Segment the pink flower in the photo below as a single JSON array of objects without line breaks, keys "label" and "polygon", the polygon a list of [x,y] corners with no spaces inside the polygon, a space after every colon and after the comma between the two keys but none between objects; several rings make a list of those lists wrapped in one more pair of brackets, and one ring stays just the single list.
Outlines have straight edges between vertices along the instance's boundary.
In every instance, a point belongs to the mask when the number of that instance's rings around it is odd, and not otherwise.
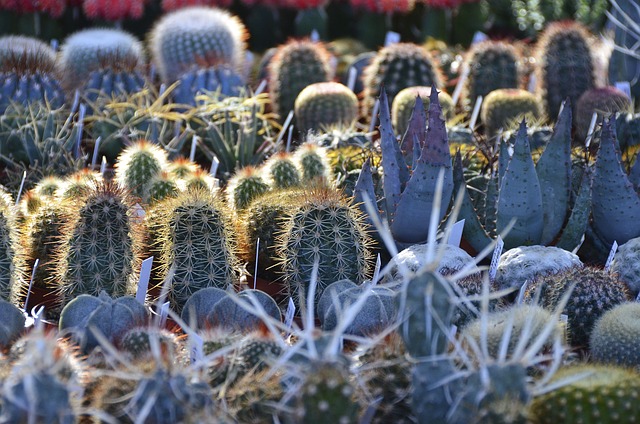
[{"label": "pink flower", "polygon": [[14,11],[20,13],[26,13],[43,12],[49,14],[54,17],[58,17],[62,15],[67,5],[65,0],[0,0],[0,9]]},{"label": "pink flower", "polygon": [[234,0],[162,0],[162,9],[166,12],[171,11],[185,7],[192,6],[205,6],[226,7],[230,7],[233,1]]},{"label": "pink flower", "polygon": [[114,21],[130,18],[135,19],[141,18],[144,11],[144,6],[145,0],[84,0],[82,4],[83,10],[86,16],[92,19],[102,19]]},{"label": "pink flower", "polygon": [[352,6],[355,8],[363,9],[370,12],[377,13],[406,13],[412,10],[415,5],[415,0],[350,0]]}]

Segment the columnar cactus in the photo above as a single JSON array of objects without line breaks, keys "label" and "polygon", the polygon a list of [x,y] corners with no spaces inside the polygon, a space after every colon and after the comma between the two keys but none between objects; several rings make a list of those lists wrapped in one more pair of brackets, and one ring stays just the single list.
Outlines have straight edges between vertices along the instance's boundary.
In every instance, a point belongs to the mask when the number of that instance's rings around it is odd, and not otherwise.
[{"label": "columnar cactus", "polygon": [[298,129],[303,133],[313,130],[320,131],[331,125],[341,124],[347,126],[351,125],[357,119],[358,113],[358,100],[356,96],[352,91],[342,84],[334,82],[319,82],[307,86],[297,95],[294,105],[294,110]]},{"label": "columnar cactus", "polygon": [[199,190],[187,190],[176,197],[157,204],[156,208],[160,211],[158,218],[159,238],[162,248],[162,280],[169,279],[169,287],[168,298],[173,309],[180,313],[187,299],[195,292],[206,287],[216,287],[225,289],[236,282],[239,275],[239,266],[236,243],[228,210],[220,198],[210,192]]},{"label": "columnar cactus", "polygon": [[216,65],[227,65],[239,72],[244,61],[246,31],[243,24],[238,18],[225,10],[209,7],[189,7],[169,13],[156,23],[150,34],[150,48],[154,62],[163,81],[167,83],[172,83],[178,80],[181,74],[194,68]]},{"label": "columnar cactus", "polygon": [[328,184],[332,179],[332,175],[327,153],[326,149],[308,141],[299,147],[294,151],[293,160],[298,166],[301,176],[301,180],[303,184]]},{"label": "columnar cactus", "polygon": [[96,187],[87,191],[81,199],[69,207],[69,216],[63,231],[64,237],[58,252],[57,263],[57,283],[63,306],[81,294],[87,294],[95,296],[104,291],[111,296],[118,297],[135,293],[135,277],[138,271],[142,241],[139,225],[133,222],[134,210],[127,195],[112,183],[101,183]]},{"label": "columnar cactus", "polygon": [[289,112],[294,109],[296,99],[303,89],[311,84],[330,81],[333,77],[333,72],[330,66],[329,53],[321,43],[314,43],[308,40],[294,40],[280,46],[269,64],[269,91],[275,112],[280,115],[280,118],[283,122]]},{"label": "columnar cactus", "polygon": [[591,48],[592,43],[587,32],[580,24],[572,22],[556,22],[548,25],[540,37],[537,46],[537,76],[538,90],[545,105],[544,108],[548,118],[553,120],[557,116],[562,102],[569,96],[573,108],[577,104],[581,95],[595,86],[594,75],[594,65]]},{"label": "columnar cactus", "polygon": [[383,86],[388,96],[389,102],[392,103],[396,95],[404,88],[415,86],[434,86],[439,89],[443,84],[439,69],[430,54],[421,46],[408,43],[396,43],[381,49],[365,70],[363,76],[364,88],[364,114],[370,114],[375,102],[375,98]]},{"label": "columnar cactus", "polygon": [[[415,107],[416,98],[420,97],[425,108],[429,109],[431,91],[431,87],[425,86],[415,86],[413,87],[408,87],[400,91],[393,100],[392,104],[391,113],[392,123],[396,133],[403,136],[407,129],[413,111]],[[445,92],[441,90],[438,94],[438,99],[442,108],[442,112],[446,121],[453,117],[454,110],[453,99]]]},{"label": "columnar cactus", "polygon": [[142,140],[124,149],[118,158],[116,166],[116,179],[119,185],[147,203],[150,199],[150,195],[149,191],[152,180],[162,171],[166,169],[168,160],[166,151],[154,144]]},{"label": "columnar cactus", "polygon": [[504,42],[488,40],[480,43],[474,44],[468,53],[465,65],[469,67],[469,73],[466,85],[466,96],[470,103],[473,105],[479,96],[485,97],[491,92],[498,89],[515,89],[519,87],[519,54],[513,46]]},{"label": "columnar cactus", "polygon": [[640,364],[640,353],[637,348],[636,342],[640,337],[640,302],[629,302],[617,305],[602,315],[595,324],[590,339],[590,353],[593,360],[601,363],[638,368]]}]

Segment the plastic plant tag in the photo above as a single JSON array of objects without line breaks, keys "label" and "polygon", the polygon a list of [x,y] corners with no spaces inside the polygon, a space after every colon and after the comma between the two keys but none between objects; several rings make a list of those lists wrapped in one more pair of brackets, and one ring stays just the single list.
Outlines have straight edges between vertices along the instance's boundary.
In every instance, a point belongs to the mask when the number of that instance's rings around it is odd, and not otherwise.
[{"label": "plastic plant tag", "polygon": [[210,175],[215,178],[216,173],[219,166],[220,161],[219,160],[215,154],[213,154],[212,163],[211,161]]},{"label": "plastic plant tag", "polygon": [[105,156],[102,157],[102,158],[100,170],[100,174],[104,177],[105,175],[107,165],[107,161]]},{"label": "plastic plant tag", "polygon": [[489,37],[484,33],[480,31],[476,31],[474,34],[471,44],[476,44],[489,39]]},{"label": "plastic plant tag", "polygon": [[494,250],[491,262],[489,271],[489,275],[490,281],[494,281],[496,276],[498,266],[504,245],[504,243],[500,236],[498,236]]},{"label": "plastic plant tag", "polygon": [[16,197],[15,206],[17,206],[18,205],[24,188],[24,184],[26,179],[26,171],[27,170],[23,171],[23,174],[19,189],[18,193]]},{"label": "plastic plant tag", "polygon": [[631,91],[630,82],[628,81],[620,81],[615,83],[615,87],[621,91],[630,99],[632,98],[631,95]]},{"label": "plastic plant tag", "polygon": [[292,298],[290,296],[289,298],[288,305],[285,316],[285,322],[284,322],[287,329],[291,329],[296,308]]},{"label": "plastic plant tag", "polygon": [[470,67],[465,63],[463,65],[462,72],[459,78],[453,93],[452,98],[454,106],[456,105],[460,97],[466,81],[468,79],[470,72]]},{"label": "plastic plant tag", "polygon": [[355,67],[351,66],[349,69],[348,74],[347,87],[352,91],[354,91],[356,82],[357,74],[357,70]]},{"label": "plastic plant tag", "polygon": [[193,135],[191,145],[189,159],[192,162],[196,161],[195,160],[195,155],[197,143],[197,136],[195,135]]},{"label": "plastic plant tag", "polygon": [[597,112],[593,112],[593,113],[589,128],[585,142],[585,147],[589,147],[592,140],[593,135],[598,116]]},{"label": "plastic plant tag", "polygon": [[190,356],[191,362],[192,364],[202,360],[204,356],[203,351],[203,347],[204,342],[202,338],[192,330],[189,334]]},{"label": "plastic plant tag", "polygon": [[266,79],[262,79],[254,94],[254,97],[257,96],[262,93],[265,89],[267,85],[267,81]]},{"label": "plastic plant tag", "polygon": [[160,311],[160,319],[159,324],[160,328],[165,326],[168,315],[170,304],[168,301],[162,304]]},{"label": "plastic plant tag", "polygon": [[74,147],[74,155],[76,159],[80,158],[81,154],[81,145],[82,137],[84,122],[86,111],[86,105],[82,102],[79,107],[78,118],[76,125],[77,129],[77,138],[76,143]]},{"label": "plastic plant tag", "polygon": [[523,303],[525,294],[528,287],[530,283],[530,280],[525,280],[519,291],[516,302],[516,304],[521,304]]},{"label": "plastic plant tag", "polygon": [[452,325],[450,328],[450,330],[449,335],[450,339],[454,339],[457,333],[458,329],[459,328],[455,325]]},{"label": "plastic plant tag", "polygon": [[260,239],[258,236],[256,243],[255,265],[254,270],[254,277],[253,288],[255,291],[257,283],[258,265],[259,255],[260,243]]},{"label": "plastic plant tag", "polygon": [[537,78],[535,74],[535,73],[532,72],[530,75],[528,84],[527,89],[530,93],[535,93],[537,85]]},{"label": "plastic plant tag", "polygon": [[290,152],[294,125],[291,125],[289,128],[288,133],[286,147],[286,152]]},{"label": "plastic plant tag", "polygon": [[95,143],[91,162],[91,169],[93,170],[97,164],[97,160],[99,149],[99,148],[101,141],[101,136],[100,136],[96,139]]},{"label": "plastic plant tag", "polygon": [[398,32],[388,31],[385,36],[385,40],[384,45],[386,47],[390,45],[395,44],[400,42],[401,36]]},{"label": "plastic plant tag", "polygon": [[167,87],[164,83],[160,85],[159,92],[159,97],[162,97],[166,91]]},{"label": "plastic plant tag", "polygon": [[461,242],[463,231],[465,223],[465,219],[462,219],[454,224],[451,229],[447,242],[450,245],[454,246],[459,247]]},{"label": "plastic plant tag", "polygon": [[276,140],[276,145],[280,145],[279,144],[283,138],[286,131],[293,118],[294,112],[292,109],[288,114],[286,119],[285,120],[281,130]]},{"label": "plastic plant tag", "polygon": [[141,270],[136,294],[136,298],[140,304],[144,305],[146,297],[150,275],[154,258],[153,256],[152,256],[142,261]]},{"label": "plastic plant tag", "polygon": [[378,283],[380,270],[381,266],[381,258],[379,253],[377,256],[375,268],[372,280],[372,284],[375,285]]},{"label": "plastic plant tag", "polygon": [[479,116],[480,110],[483,100],[483,96],[478,96],[475,103],[470,120],[469,129],[474,130]]},{"label": "plastic plant tag", "polygon": [[32,270],[31,276],[27,293],[24,304],[23,311],[26,311],[27,306],[29,301],[30,295],[32,291],[33,282],[35,277],[35,274],[39,264],[39,258],[35,260]]},{"label": "plastic plant tag", "polygon": [[57,52],[59,47],[59,41],[57,39],[53,39],[50,41],[50,45],[51,49]]},{"label": "plastic plant tag", "polygon": [[609,272],[614,258],[617,251],[618,247],[617,241],[614,241],[610,250],[609,255],[605,263],[604,270],[604,271]]},{"label": "plastic plant tag", "polygon": [[314,42],[318,42],[320,39],[320,37],[318,31],[315,29],[313,29],[310,34],[310,41]]}]

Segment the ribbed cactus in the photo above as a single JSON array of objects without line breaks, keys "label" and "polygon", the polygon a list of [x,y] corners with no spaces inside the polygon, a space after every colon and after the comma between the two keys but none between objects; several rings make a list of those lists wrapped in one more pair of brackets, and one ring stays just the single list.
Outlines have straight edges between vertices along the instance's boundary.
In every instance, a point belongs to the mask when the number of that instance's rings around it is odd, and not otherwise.
[{"label": "ribbed cactus", "polygon": [[247,166],[239,170],[229,181],[226,190],[228,198],[228,203],[234,210],[239,211],[246,208],[251,201],[269,191],[269,186],[264,180],[260,172],[254,167]]},{"label": "ribbed cactus", "polygon": [[183,307],[181,315],[182,320],[193,329],[202,329],[207,328],[207,318],[215,305],[217,303],[228,295],[227,291],[214,287],[206,287],[197,291],[188,298]]},{"label": "ribbed cactus", "polygon": [[618,305],[603,314],[595,324],[589,341],[591,357],[596,362],[636,368],[640,367],[640,353],[637,348],[636,342],[640,339],[640,302],[630,302]]},{"label": "ribbed cactus", "polygon": [[173,93],[173,100],[178,104],[196,106],[197,102],[195,97],[207,93],[211,93],[222,96],[232,96],[236,97],[240,96],[242,91],[246,89],[244,78],[227,65],[220,65],[206,68],[200,68],[184,72],[179,77],[179,85]]},{"label": "ribbed cactus", "polygon": [[148,182],[147,186],[148,202],[151,204],[162,200],[168,197],[175,197],[180,191],[177,180],[170,174],[166,171],[162,171],[157,174]]},{"label": "ribbed cactus", "polygon": [[294,110],[296,99],[304,88],[314,83],[330,81],[334,76],[330,66],[329,59],[330,55],[322,43],[314,43],[308,40],[294,40],[280,46],[271,61],[269,67],[269,92],[274,110],[283,122],[290,110]]},{"label": "ribbed cactus", "polygon": [[308,85],[302,90],[296,98],[294,105],[294,109],[297,127],[303,134],[311,130],[320,131],[332,125],[340,124],[348,126],[354,123],[358,115],[358,100],[356,96],[352,91],[342,84],[334,82],[321,82]]},{"label": "ribbed cactus", "polygon": [[593,113],[596,112],[600,115],[609,118],[617,112],[629,112],[631,109],[631,101],[624,92],[612,86],[607,87],[593,88],[584,92],[580,97],[576,106],[576,116],[577,138],[581,141],[586,139]]},{"label": "ribbed cactus", "polygon": [[637,296],[640,292],[640,261],[639,257],[640,251],[640,238],[634,238],[623,244],[618,248],[611,266],[611,271],[617,274],[621,280],[625,282],[633,296]]},{"label": "ribbed cactus", "polygon": [[439,69],[426,49],[416,44],[404,43],[396,43],[381,49],[364,71],[363,77],[364,89],[364,106],[363,113],[368,115],[373,108],[376,99],[383,86],[391,104],[396,96],[403,88],[417,86],[434,86],[439,89],[443,84]]},{"label": "ribbed cactus", "polygon": [[150,198],[150,184],[157,175],[162,171],[166,169],[168,160],[166,151],[154,144],[143,140],[129,146],[119,155],[116,166],[116,173],[115,177],[119,185],[141,199],[145,202],[149,202]]},{"label": "ribbed cactus", "polygon": [[101,93],[109,98],[113,95],[132,93],[141,89],[145,83],[141,70],[145,63],[142,43],[132,35],[122,30],[102,28],[104,29],[89,29],[78,31],[67,38],[61,46],[59,64],[60,71],[63,75],[65,88],[71,91],[78,89],[85,94],[90,101],[95,101]]},{"label": "ribbed cactus", "polygon": [[572,107],[576,105],[581,95],[586,91],[594,87],[594,65],[591,48],[592,43],[587,32],[580,24],[573,22],[558,22],[548,25],[540,37],[537,46],[537,76],[538,90],[543,101],[546,114],[549,119],[555,119],[562,103],[567,97],[570,99]]},{"label": "ribbed cactus", "polygon": [[278,259],[281,263],[284,283],[287,285],[289,294],[297,300],[307,295],[315,261],[318,263],[317,288],[315,292],[316,302],[327,285],[337,280],[348,279],[358,283],[363,282],[370,272],[371,255],[370,251],[371,241],[365,230],[362,216],[358,209],[338,193],[329,189],[315,189],[302,194],[299,205],[288,217],[278,243]]},{"label": "ribbed cactus", "polygon": [[261,169],[263,176],[271,188],[272,189],[285,189],[297,186],[300,184],[300,174],[290,153],[285,152],[280,152],[275,154],[267,160]]},{"label": "ribbed cactus", "polygon": [[520,55],[512,45],[505,42],[488,40],[473,45],[468,53],[465,65],[469,67],[469,73],[465,88],[466,88],[466,97],[472,106],[480,95],[485,97],[491,92],[498,89],[515,89],[519,87],[519,77]]},{"label": "ribbed cactus", "polygon": [[219,197],[201,189],[199,190],[187,190],[175,198],[166,200],[156,206],[161,212],[158,218],[160,237],[157,242],[162,244],[162,280],[169,278],[169,288],[168,297],[174,310],[180,313],[187,299],[195,292],[206,287],[217,287],[225,289],[236,282],[239,272],[236,242],[228,210]]},{"label": "ribbed cactus", "polygon": [[0,91],[0,112],[4,112],[9,105],[14,102],[26,105],[33,102],[48,102],[54,109],[62,106],[65,97],[60,85],[59,75],[56,71],[56,59],[55,52],[45,43],[37,39],[21,36],[8,36],[0,38]]},{"label": "ribbed cactus", "polygon": [[[407,129],[413,111],[415,107],[416,99],[419,96],[423,102],[424,108],[428,109],[430,103],[431,87],[425,86],[416,86],[406,88],[400,91],[393,100],[391,110],[392,123],[396,133],[403,136]],[[442,112],[444,116],[445,121],[453,118],[454,108],[452,98],[444,91],[438,92],[438,99],[442,108]]]},{"label": "ribbed cactus", "polygon": [[63,231],[64,237],[58,252],[57,265],[57,282],[62,304],[66,304],[82,293],[96,296],[104,290],[110,296],[118,297],[135,293],[135,280],[139,265],[142,239],[139,226],[133,220],[134,211],[128,196],[112,183],[102,183],[86,192],[79,201],[69,208],[70,215]]},{"label": "ribbed cactus", "polygon": [[0,299],[0,316],[1,320],[0,329],[0,348],[4,349],[10,346],[20,335],[24,330],[25,322],[25,318],[21,310],[16,306],[3,299]]},{"label": "ribbed cactus", "polygon": [[25,290],[24,283],[20,281],[19,262],[16,257],[17,230],[16,223],[16,218],[11,205],[0,201],[0,299],[16,303]]},{"label": "ribbed cactus", "polygon": [[482,106],[481,117],[485,127],[485,131],[488,136],[492,137],[496,135],[499,129],[503,128],[506,129],[525,118],[529,121],[534,121],[540,117],[541,113],[540,103],[535,95],[525,90],[517,89],[496,89],[489,93],[484,100]]},{"label": "ribbed cactus", "polygon": [[[249,310],[243,307],[231,298],[232,294],[221,299],[212,307],[206,319],[209,326],[214,327],[220,327],[245,333],[260,327],[262,321],[253,311],[255,308],[251,306]],[[269,316],[276,320],[281,321],[281,313],[275,300],[270,296],[264,292],[259,290],[246,289],[237,294],[239,300],[245,301],[248,305],[253,305],[251,298],[255,299]]]},{"label": "ribbed cactus", "polygon": [[156,23],[150,34],[150,48],[154,62],[163,81],[170,83],[177,81],[181,74],[194,68],[206,68],[213,65],[227,65],[239,72],[244,61],[246,35],[244,26],[238,18],[225,10],[209,7],[188,7],[167,14]]},{"label": "ribbed cactus", "polygon": [[311,184],[327,184],[331,182],[332,178],[332,174],[329,162],[326,148],[322,147],[310,142],[307,142],[298,147],[294,153],[293,160],[298,166],[301,176],[301,182],[306,185]]}]

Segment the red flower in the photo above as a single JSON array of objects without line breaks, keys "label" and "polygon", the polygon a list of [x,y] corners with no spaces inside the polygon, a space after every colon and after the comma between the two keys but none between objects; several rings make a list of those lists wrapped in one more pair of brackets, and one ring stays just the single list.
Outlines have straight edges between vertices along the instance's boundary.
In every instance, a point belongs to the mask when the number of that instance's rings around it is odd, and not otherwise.
[{"label": "red flower", "polygon": [[84,0],[82,4],[85,15],[92,19],[102,19],[114,21],[129,18],[137,19],[141,17],[143,13],[145,0]]},{"label": "red flower", "polygon": [[54,17],[60,17],[66,8],[66,0],[0,0],[0,9],[9,10],[21,13],[26,13],[43,12],[49,14]]},{"label": "red flower", "polygon": [[171,11],[185,7],[192,6],[203,6],[226,7],[230,7],[233,1],[234,0],[162,0],[162,9],[166,12]]},{"label": "red flower", "polygon": [[390,13],[394,12],[401,13],[406,13],[412,10],[415,5],[415,0],[351,0],[352,7],[363,9],[375,13]]}]

